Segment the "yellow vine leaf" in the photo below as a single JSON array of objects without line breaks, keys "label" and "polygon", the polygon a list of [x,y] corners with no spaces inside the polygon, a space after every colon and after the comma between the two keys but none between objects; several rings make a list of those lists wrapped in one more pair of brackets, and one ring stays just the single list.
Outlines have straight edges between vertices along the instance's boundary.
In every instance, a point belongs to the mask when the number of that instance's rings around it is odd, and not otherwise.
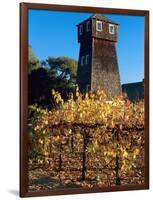
[{"label": "yellow vine leaf", "polygon": [[129,157],[128,156],[128,152],[126,151],[124,151],[122,156],[125,158]]}]

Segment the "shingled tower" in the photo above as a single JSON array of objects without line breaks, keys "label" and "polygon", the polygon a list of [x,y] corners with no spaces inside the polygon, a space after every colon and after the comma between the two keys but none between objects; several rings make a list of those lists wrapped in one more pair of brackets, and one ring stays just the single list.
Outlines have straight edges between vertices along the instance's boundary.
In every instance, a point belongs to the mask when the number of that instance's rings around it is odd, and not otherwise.
[{"label": "shingled tower", "polygon": [[78,65],[77,80],[79,87],[82,92],[85,92],[90,90],[95,91],[99,87],[104,90],[108,97],[110,98],[117,95],[121,95],[121,88],[119,70],[116,49],[116,45],[118,34],[118,24],[110,20],[104,16],[100,14],[95,14],[88,19],[84,21],[77,25],[78,29],[78,41],[80,44],[80,49]]}]

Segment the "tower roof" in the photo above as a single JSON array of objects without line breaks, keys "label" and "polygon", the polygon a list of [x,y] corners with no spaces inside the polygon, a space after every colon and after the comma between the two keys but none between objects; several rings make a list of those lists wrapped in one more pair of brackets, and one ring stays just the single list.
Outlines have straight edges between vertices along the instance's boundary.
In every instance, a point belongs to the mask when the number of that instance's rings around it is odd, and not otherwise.
[{"label": "tower roof", "polygon": [[95,13],[97,14],[93,14],[92,16],[78,24],[77,25],[77,26],[81,24],[83,22],[90,19],[95,19],[103,21],[114,24],[119,25],[119,24],[111,20],[107,17],[99,13]]},{"label": "tower roof", "polygon": [[107,17],[101,14],[97,13],[93,15],[90,17],[98,20],[100,20],[111,23],[116,24],[118,25],[119,24],[111,20]]}]

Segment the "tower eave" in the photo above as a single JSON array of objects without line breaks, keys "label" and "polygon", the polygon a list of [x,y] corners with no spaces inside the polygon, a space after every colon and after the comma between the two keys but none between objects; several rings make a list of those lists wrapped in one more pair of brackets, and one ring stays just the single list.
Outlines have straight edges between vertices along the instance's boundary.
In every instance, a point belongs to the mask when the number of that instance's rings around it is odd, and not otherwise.
[{"label": "tower eave", "polygon": [[78,24],[76,24],[76,28],[77,27],[86,21],[94,19],[100,20],[108,23],[114,24],[119,26],[119,23],[116,22],[111,20],[105,16],[99,13],[95,13],[97,14],[94,14],[87,19],[83,21]]}]

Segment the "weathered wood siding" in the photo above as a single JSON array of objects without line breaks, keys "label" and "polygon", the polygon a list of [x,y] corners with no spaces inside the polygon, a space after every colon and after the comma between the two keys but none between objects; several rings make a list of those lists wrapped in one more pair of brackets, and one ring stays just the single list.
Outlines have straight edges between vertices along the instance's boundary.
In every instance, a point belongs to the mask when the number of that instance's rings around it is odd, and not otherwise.
[{"label": "weathered wood siding", "polygon": [[[92,21],[93,20],[89,19],[87,20],[86,20],[82,23],[81,23],[77,26],[78,32],[77,31],[78,37],[78,42],[81,43],[87,40],[91,39],[92,33]],[[87,24],[88,20],[90,24],[90,29],[87,33],[86,28]],[[80,35],[80,28],[81,24],[83,28],[83,33],[84,34]]]},{"label": "weathered wood siding", "polygon": [[[97,21],[96,19],[92,19],[92,37],[95,37],[101,39],[108,40],[116,42],[117,41],[118,33],[118,25],[114,24],[113,23],[115,31],[115,32],[114,34],[110,34],[109,31],[109,24],[112,24],[107,22],[102,21],[102,27],[103,27],[102,31],[96,31],[96,21]],[[100,21],[99,19],[98,21]]]},{"label": "weathered wood siding", "polygon": [[[80,49],[78,65],[77,78],[77,82],[81,91],[84,92],[85,92],[90,88],[91,84],[91,71],[92,55],[92,42],[91,38],[87,40],[86,40],[82,43],[80,45]],[[89,61],[88,65],[84,64],[85,65],[81,66],[81,58],[82,56],[86,56],[88,54],[89,56]]]},{"label": "weathered wood siding", "polygon": [[92,64],[91,86],[91,88],[92,92],[93,91],[97,89],[99,87],[103,90],[104,90],[108,97],[111,98],[112,96],[119,95],[121,94],[121,90],[120,79],[118,63],[117,59],[117,55],[116,50],[115,43],[113,42],[102,40],[95,38],[93,38],[93,43]]},{"label": "weathered wood siding", "polygon": [[[97,31],[96,28],[96,20],[95,18],[91,18],[86,20],[78,25],[78,41],[80,44],[80,49],[78,65],[77,80],[80,90],[83,92],[87,91],[87,89],[94,91],[99,87],[103,90],[104,90],[108,97],[110,98],[114,96],[122,94],[121,93],[121,87],[120,80],[119,69],[116,50],[116,45],[118,34],[118,26],[117,24],[109,23],[111,22],[102,21],[102,31]],[[82,56],[86,56],[88,53],[89,57],[89,61],[88,65],[85,65],[81,66],[81,58]],[[115,30],[114,34],[109,33],[109,24],[113,24]],[[90,21],[90,31],[86,32],[86,27],[87,21]],[[81,24],[83,27],[83,33],[81,36],[79,29]],[[98,21],[100,21],[99,18]]]}]

